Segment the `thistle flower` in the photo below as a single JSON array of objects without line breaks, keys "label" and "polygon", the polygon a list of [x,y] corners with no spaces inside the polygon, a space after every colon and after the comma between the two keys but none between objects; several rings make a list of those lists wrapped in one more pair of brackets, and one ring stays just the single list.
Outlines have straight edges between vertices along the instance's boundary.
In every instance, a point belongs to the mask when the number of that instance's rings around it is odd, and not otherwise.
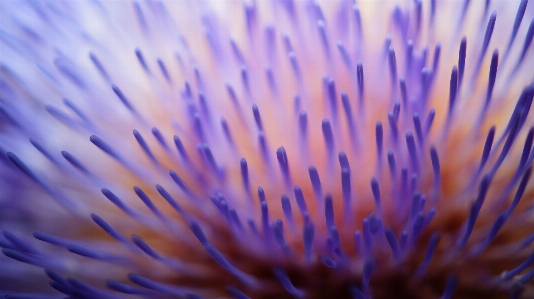
[{"label": "thistle flower", "polygon": [[2,1],[0,24],[0,148],[1,152],[0,243],[0,293],[10,298],[278,298],[534,298],[534,253],[534,185],[531,176],[534,153],[534,119],[530,112],[534,91],[532,39],[534,35],[534,11],[527,1],[350,1],[184,1],[160,1]]}]

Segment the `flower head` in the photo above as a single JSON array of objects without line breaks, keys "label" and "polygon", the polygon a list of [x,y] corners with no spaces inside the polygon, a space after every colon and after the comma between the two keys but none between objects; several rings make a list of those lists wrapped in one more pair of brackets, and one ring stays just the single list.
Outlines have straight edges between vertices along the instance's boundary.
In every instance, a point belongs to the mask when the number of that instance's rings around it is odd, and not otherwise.
[{"label": "flower head", "polygon": [[534,159],[534,119],[530,111],[534,95],[533,59],[534,13],[527,1],[402,1],[398,4],[388,1],[183,1],[110,2],[3,1],[0,23],[0,148],[1,152],[0,243],[2,247],[0,293],[14,297],[123,298],[127,294],[153,298],[250,298],[529,298],[534,295],[534,235],[532,166]]}]

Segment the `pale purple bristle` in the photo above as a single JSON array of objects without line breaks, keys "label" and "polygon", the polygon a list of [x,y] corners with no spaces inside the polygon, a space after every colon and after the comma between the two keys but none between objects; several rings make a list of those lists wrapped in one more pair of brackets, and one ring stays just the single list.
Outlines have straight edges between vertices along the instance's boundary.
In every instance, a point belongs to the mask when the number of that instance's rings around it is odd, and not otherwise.
[{"label": "pale purple bristle", "polygon": [[324,52],[327,57],[330,57],[329,43],[326,31],[324,20],[324,18],[319,18],[317,22],[317,26],[319,33],[321,41],[321,42]]}]

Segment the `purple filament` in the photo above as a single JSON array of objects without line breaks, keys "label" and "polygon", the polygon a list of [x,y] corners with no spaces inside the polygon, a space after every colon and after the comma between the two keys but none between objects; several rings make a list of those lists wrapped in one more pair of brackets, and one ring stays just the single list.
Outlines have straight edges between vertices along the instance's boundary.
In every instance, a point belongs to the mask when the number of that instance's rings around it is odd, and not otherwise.
[{"label": "purple filament", "polygon": [[282,195],[281,198],[281,203],[282,209],[287,220],[290,224],[293,223],[293,218],[291,204],[289,199],[286,195]]},{"label": "purple filament", "polygon": [[341,176],[342,186],[342,191],[344,204],[345,206],[346,216],[350,215],[351,207],[350,209],[351,195],[351,178],[350,169],[346,168],[342,168]]},{"label": "purple filament", "polygon": [[351,294],[351,296],[355,299],[367,299],[370,297],[367,297],[357,286],[353,286],[350,288]]},{"label": "purple filament", "polygon": [[298,298],[301,298],[305,296],[304,292],[295,288],[290,279],[287,273],[283,269],[279,268],[273,270],[275,276],[286,290],[287,291],[292,295]]},{"label": "purple filament", "polygon": [[68,99],[64,98],[63,101],[64,104],[70,109],[86,124],[90,126],[92,126],[91,122],[89,120],[86,116],[85,113],[83,113],[81,109],[76,106],[73,102]]},{"label": "purple filament", "polygon": [[294,189],[295,198],[300,211],[303,215],[303,218],[306,218],[307,213],[308,213],[306,204],[302,190],[299,186],[295,186]]},{"label": "purple filament", "polygon": [[291,51],[291,52],[288,53],[288,57],[290,61],[293,71],[295,74],[296,78],[300,80],[301,78],[301,73],[300,68],[297,61],[295,53]]},{"label": "purple filament", "polygon": [[314,227],[312,223],[308,221],[306,221],[304,225],[303,232],[303,238],[305,253],[305,257],[308,262],[310,261],[312,253],[312,248],[314,237]]},{"label": "purple filament", "polygon": [[466,37],[463,37],[461,41],[460,48],[459,48],[458,69],[458,89],[460,89],[463,79],[465,70],[466,54],[467,46],[467,42]]},{"label": "purple filament", "polygon": [[396,176],[396,164],[393,151],[389,150],[387,155],[389,168],[392,176],[394,179]]},{"label": "purple filament", "polygon": [[258,139],[260,148],[263,158],[266,163],[269,163],[270,160],[267,146],[267,142],[265,136],[266,135],[262,132],[259,132],[258,135]]},{"label": "purple filament", "polygon": [[476,201],[471,206],[469,215],[464,234],[459,243],[459,247],[462,248],[465,246],[473,230],[476,221],[483,203],[491,182],[491,177],[485,176],[482,180],[480,184],[479,190],[479,194]]},{"label": "purple filament", "polygon": [[327,194],[325,200],[325,213],[326,227],[329,228],[333,226],[334,224],[334,216],[333,203],[332,196],[329,194]]},{"label": "purple filament", "polygon": [[133,130],[133,134],[139,144],[145,153],[150,159],[152,162],[157,163],[157,162],[148,145],[142,136],[137,130]]},{"label": "purple filament", "polygon": [[232,50],[233,54],[238,62],[241,64],[244,64],[245,62],[245,61],[242,54],[237,45],[234,39],[232,38],[230,39],[230,43]]},{"label": "purple filament", "polygon": [[424,141],[424,137],[421,122],[421,120],[418,113],[414,113],[413,117],[413,121],[416,134],[416,136],[418,140],[420,146],[423,147]]},{"label": "purple filament", "polygon": [[101,76],[108,82],[111,80],[109,76],[101,62],[99,60],[94,53],[89,53],[90,60],[91,60],[94,65],[97,69]]},{"label": "purple filament", "polygon": [[401,190],[404,194],[407,190],[408,192],[408,170],[406,166],[403,166],[401,169]]},{"label": "purple filament", "polygon": [[454,276],[450,276],[452,277],[449,277],[446,283],[444,292],[441,298],[442,299],[452,299],[452,296],[456,287],[457,282],[457,278]]},{"label": "purple filament", "polygon": [[293,47],[291,43],[291,41],[288,34],[287,33],[283,33],[283,36],[282,34],[285,50],[285,51],[289,53],[290,52],[294,51]]},{"label": "purple filament", "polygon": [[335,83],[334,79],[330,78],[327,82],[327,96],[330,106],[331,111],[334,118],[335,119],[337,119],[337,95],[336,90]]},{"label": "purple filament", "polygon": [[283,233],[283,223],[281,219],[277,219],[273,225],[272,230],[273,228],[273,233],[275,240],[284,250],[285,251],[289,250],[288,246],[285,240]]},{"label": "purple filament", "polygon": [[331,226],[329,230],[330,232],[330,237],[331,237],[334,250],[339,249],[341,249],[341,242],[339,234],[339,232],[336,226],[334,225],[335,226]]},{"label": "purple filament", "polygon": [[167,190],[162,187],[162,186],[158,184],[157,183],[156,188],[158,192],[175,210],[176,211],[183,217],[187,216],[186,215],[186,214],[179,204],[176,201],[170,194]]},{"label": "purple filament", "polygon": [[329,58],[330,56],[329,44],[325,26],[324,19],[324,18],[317,20],[317,25],[322,46],[325,52],[326,57]]},{"label": "purple filament", "polygon": [[91,135],[93,136],[90,136],[90,141],[99,148],[106,153],[114,158],[120,162],[124,161],[122,159],[115,150],[112,149],[111,146],[110,146],[101,139],[95,135]]},{"label": "purple filament", "polygon": [[177,186],[186,194],[191,196],[192,194],[192,193],[185,183],[175,171],[171,170],[169,170],[169,174],[172,179]]},{"label": "purple filament", "polygon": [[371,187],[373,195],[377,209],[380,209],[381,205],[381,196],[379,186],[377,179],[373,177],[371,180]]},{"label": "purple filament", "polygon": [[249,175],[248,171],[248,167],[247,162],[245,158],[241,158],[240,163],[240,167],[243,185],[246,192],[248,193],[250,189]]},{"label": "purple filament", "polygon": [[3,231],[2,233],[7,240],[7,241],[13,245],[14,249],[27,253],[33,254],[37,254],[38,250],[32,245],[28,242],[16,236],[12,233],[8,231]]},{"label": "purple filament", "polygon": [[42,144],[35,140],[31,138],[29,140],[32,145],[48,159],[54,164],[56,165],[60,165],[60,162],[54,157],[50,151],[45,148]]},{"label": "purple filament", "polygon": [[275,94],[277,94],[277,89],[275,80],[273,72],[271,67],[269,66],[268,65],[265,69],[266,76],[268,81],[271,92],[272,92]]},{"label": "purple filament", "polygon": [[440,56],[441,50],[441,44],[442,43],[438,42],[435,47],[433,61],[432,69],[434,73],[438,73],[438,69]]},{"label": "purple filament", "polygon": [[327,149],[329,156],[333,156],[332,155],[334,151],[334,138],[332,130],[329,119],[325,118],[322,121],[322,129],[323,135]]},{"label": "purple filament", "polygon": [[436,194],[439,192],[440,178],[440,164],[436,148],[431,146],[430,153],[434,177],[434,187]]},{"label": "purple filament", "polygon": [[155,295],[154,291],[144,289],[144,288],[129,285],[112,280],[107,280],[106,283],[106,287],[115,291],[125,294],[147,296],[153,296]]},{"label": "purple filament", "polygon": [[306,111],[302,110],[299,114],[299,129],[300,135],[304,138],[306,137],[307,129],[307,115]]},{"label": "purple filament", "polygon": [[405,57],[406,63],[405,61],[406,72],[408,73],[411,69],[412,62],[413,58],[414,47],[413,42],[412,40],[408,40],[406,44],[406,50]]},{"label": "purple filament", "polygon": [[319,202],[322,198],[322,188],[320,178],[317,170],[314,166],[310,166],[309,169],[309,175],[315,195]]},{"label": "purple filament", "polygon": [[193,115],[193,124],[194,130],[199,140],[205,142],[205,137],[201,119],[199,113],[195,112]]},{"label": "purple filament", "polygon": [[413,170],[413,171],[417,172],[419,168],[419,164],[418,159],[415,142],[414,137],[412,132],[407,132],[406,135],[406,141],[410,158],[411,163]]},{"label": "purple filament", "polygon": [[252,109],[256,125],[258,129],[258,130],[263,131],[263,127],[262,124],[259,110],[257,105],[255,104],[253,104],[252,107]]},{"label": "purple filament", "polygon": [[346,91],[342,91],[341,95],[342,103],[345,115],[347,119],[347,124],[352,138],[354,138],[355,131],[354,127],[354,123],[353,119],[352,110],[347,92]]},{"label": "purple filament", "polygon": [[363,253],[362,242],[362,237],[361,232],[357,230],[354,234],[354,239],[355,251],[358,255]]},{"label": "purple filament", "polygon": [[398,130],[396,122],[394,113],[392,112],[388,112],[388,122],[389,122],[392,135],[392,138],[395,143],[397,143],[398,139]]},{"label": "purple filament", "polygon": [[385,229],[385,235],[389,245],[392,250],[396,260],[399,260],[400,258],[400,250],[398,246],[397,240],[394,233],[390,227],[389,227]]},{"label": "purple filament", "polygon": [[402,76],[399,80],[401,95],[402,103],[406,108],[407,102],[407,95],[406,82],[404,78]]},{"label": "purple filament", "polygon": [[485,142],[481,160],[480,165],[478,169],[477,174],[480,174],[489,157],[490,153],[493,143],[496,129],[495,126],[492,126],[489,131]]},{"label": "purple filament", "polygon": [[525,39],[521,54],[514,69],[514,74],[520,66],[527,53],[527,51],[534,37],[534,19],[533,17],[529,26]]},{"label": "purple filament", "polygon": [[522,0],[518,8],[514,22],[513,28],[511,33],[509,42],[505,53],[505,57],[507,56],[514,41],[518,32],[521,23],[525,13],[528,2],[528,0]]},{"label": "purple filament", "polygon": [[420,74],[421,82],[421,90],[422,88],[421,94],[421,98],[423,106],[428,102],[428,95],[432,84],[433,72],[430,68],[426,67],[423,67],[421,71],[421,76]]},{"label": "purple filament", "polygon": [[117,96],[121,101],[127,109],[135,113],[135,111],[129,101],[117,85],[113,84],[112,85],[112,89]]},{"label": "purple filament", "polygon": [[433,108],[431,108],[427,116],[425,124],[425,133],[428,134],[431,128],[436,112],[437,111]]},{"label": "purple filament", "polygon": [[234,297],[234,298],[239,299],[252,299],[249,297],[245,294],[236,288],[232,287],[228,287],[227,289],[228,293]]},{"label": "purple filament", "polygon": [[104,220],[102,218],[95,214],[91,214],[91,217],[94,222],[99,226],[108,234],[115,239],[120,242],[128,245],[130,244],[128,240],[114,228]]},{"label": "purple filament", "polygon": [[523,285],[527,284],[528,282],[534,278],[534,270],[531,270],[528,272],[519,279],[518,284]]},{"label": "purple filament", "polygon": [[374,269],[376,261],[372,258],[369,258],[365,260],[363,268],[363,273],[362,282],[364,290],[368,288],[371,278],[372,273]]},{"label": "purple filament", "polygon": [[182,159],[187,163],[191,162],[190,161],[188,155],[182,142],[180,138],[176,135],[174,135],[173,138],[175,145]]},{"label": "purple filament", "polygon": [[155,215],[159,217],[163,217],[161,213],[153,203],[152,201],[144,191],[140,188],[136,186],[134,187],[134,191],[137,195],[143,202]]},{"label": "purple filament", "polygon": [[232,86],[228,84],[226,86],[227,92],[235,107],[239,107],[239,103],[237,97],[237,96]]},{"label": "purple filament", "polygon": [[221,174],[217,165],[214,157],[211,150],[207,144],[202,144],[201,147],[202,150],[205,158],[206,159],[209,166],[214,172],[217,175]]},{"label": "purple filament", "polygon": [[383,139],[383,128],[382,123],[381,121],[377,121],[375,128],[375,135],[377,150],[377,157],[378,163],[380,163],[382,155]]},{"label": "purple filament", "polygon": [[412,229],[412,235],[411,239],[414,243],[418,240],[419,236],[422,231],[425,217],[423,212],[419,212],[415,218],[415,220]]},{"label": "purple filament", "polygon": [[388,56],[389,68],[391,80],[391,82],[393,89],[395,89],[397,78],[397,66],[395,52],[393,47],[391,45],[388,50]]},{"label": "purple filament", "polygon": [[529,168],[525,173],[522,178],[518,188],[511,204],[508,209],[504,212],[506,216],[506,218],[510,217],[513,211],[517,206],[525,191],[526,187],[531,175],[532,168]]},{"label": "purple filament", "polygon": [[393,114],[395,122],[399,121],[398,120],[399,114],[400,116],[401,103],[400,101],[396,101],[394,104],[393,110]]},{"label": "purple filament", "polygon": [[171,79],[167,69],[163,61],[159,58],[157,60],[160,70],[167,82],[172,83],[172,79]]},{"label": "purple filament", "polygon": [[363,242],[364,240],[365,247],[367,252],[369,253],[371,252],[373,248],[374,240],[373,236],[371,233],[369,225],[369,220],[368,218],[364,218],[362,222]]},{"label": "purple filament", "polygon": [[419,209],[421,197],[421,193],[417,191],[413,193],[412,202],[410,217],[411,220],[415,219],[416,215],[419,213]]},{"label": "purple filament", "polygon": [[164,149],[168,150],[168,148],[167,143],[166,143],[164,138],[160,131],[155,127],[153,127],[151,131],[154,136],[158,142]]},{"label": "purple filament", "polygon": [[85,174],[91,175],[90,174],[90,173],[80,161],[76,159],[73,155],[65,151],[61,151],[62,156],[73,166]]},{"label": "purple filament", "polygon": [[360,108],[363,104],[364,84],[364,75],[362,62],[359,60],[357,63],[357,74],[358,92],[359,94]]},{"label": "purple filament", "polygon": [[235,146],[234,145],[233,139],[228,126],[227,122],[224,118],[220,118],[222,119],[220,120],[223,131],[224,134],[226,139],[231,146]]},{"label": "purple filament", "polygon": [[434,254],[437,244],[439,240],[439,234],[434,232],[430,238],[429,243],[427,249],[425,253],[425,257],[422,264],[420,266],[417,271],[419,275],[423,275],[431,260]]},{"label": "purple filament", "polygon": [[286,152],[284,147],[283,146],[279,148],[278,148],[276,152],[278,163],[282,172],[286,184],[290,184],[290,177],[288,160]]},{"label": "purple filament", "polygon": [[484,39],[480,53],[478,59],[475,69],[474,68],[473,78],[478,75],[481,66],[483,61],[483,59],[489,45],[495,25],[497,15],[497,11],[493,11],[488,21],[485,34]]},{"label": "purple filament", "polygon": [[458,88],[458,73],[457,68],[455,65],[452,70],[450,79],[449,100],[449,112],[448,116],[449,120],[452,116],[452,113],[456,99]]},{"label": "purple filament", "polygon": [[341,152],[338,154],[339,164],[340,162],[340,167],[341,169],[345,168],[349,170],[350,170],[350,166],[349,163],[348,158],[345,152]]},{"label": "purple filament", "polygon": [[519,274],[525,270],[533,263],[534,263],[534,254],[532,254],[522,263],[517,267],[511,270],[504,273],[501,277],[502,280],[508,280]]},{"label": "purple filament", "polygon": [[488,88],[487,89],[486,98],[484,106],[483,113],[486,111],[489,106],[492,95],[497,73],[498,63],[498,50],[495,50],[492,55],[489,74]]},{"label": "purple filament", "polygon": [[520,161],[518,167],[518,171],[522,170],[526,165],[526,162],[530,153],[533,152],[531,149],[534,139],[534,126],[533,128],[532,126],[527,135],[523,149],[523,150]]},{"label": "purple filament", "polygon": [[261,201],[261,216],[263,229],[265,238],[268,238],[270,235],[271,231],[269,225],[269,221],[268,206],[266,201]]},{"label": "purple filament", "polygon": [[164,258],[161,256],[143,240],[138,236],[134,235],[133,237],[132,235],[132,240],[136,246],[149,256],[153,258],[158,260],[162,260]]},{"label": "purple filament", "polygon": [[104,187],[101,191],[103,195],[107,198],[114,204],[122,210],[127,214],[134,217],[134,219],[137,214],[137,213],[124,203],[119,197],[109,190],[105,188]]},{"label": "purple filament", "polygon": [[351,63],[350,56],[346,49],[341,41],[337,41],[336,44],[342,59],[346,67],[350,70],[351,68]]},{"label": "purple filament", "polygon": [[408,237],[408,232],[405,230],[404,230],[401,235],[399,242],[399,243],[401,250],[405,250],[406,248]]}]

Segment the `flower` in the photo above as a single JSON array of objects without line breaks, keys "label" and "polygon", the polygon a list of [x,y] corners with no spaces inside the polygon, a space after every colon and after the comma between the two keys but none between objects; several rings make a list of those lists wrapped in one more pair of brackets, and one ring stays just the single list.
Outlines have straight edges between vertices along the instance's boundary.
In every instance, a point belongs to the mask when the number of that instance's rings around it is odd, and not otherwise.
[{"label": "flower", "polygon": [[534,158],[534,118],[529,113],[534,95],[532,39],[534,35],[534,11],[527,1],[405,1],[401,5],[388,1],[181,1],[60,1],[1,1],[0,146],[1,154],[0,244],[2,248],[0,292],[10,298],[123,298],[128,294],[152,298],[218,298],[225,296],[244,298],[528,298],[534,297],[534,217],[534,185],[530,177]]}]

